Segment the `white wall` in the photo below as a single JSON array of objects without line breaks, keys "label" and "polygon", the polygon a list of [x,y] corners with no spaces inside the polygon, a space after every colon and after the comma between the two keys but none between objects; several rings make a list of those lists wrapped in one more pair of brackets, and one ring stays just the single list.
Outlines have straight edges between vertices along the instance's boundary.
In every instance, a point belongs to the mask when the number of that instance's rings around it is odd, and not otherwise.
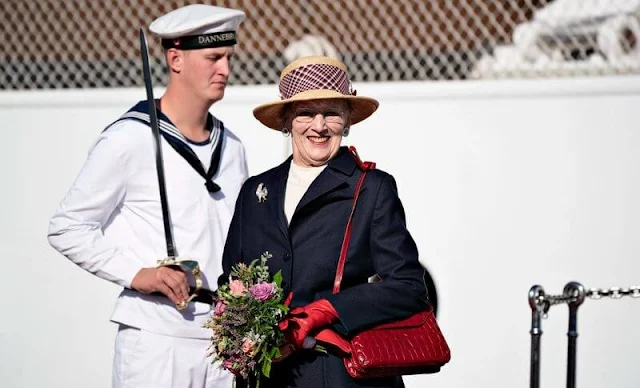
[{"label": "white wall", "polygon": [[[530,310],[526,298],[532,284],[542,284],[548,293],[560,293],[565,283],[574,279],[589,287],[627,286],[640,284],[640,179],[640,77],[615,78],[531,81],[357,84],[358,94],[379,97],[382,108],[370,119],[354,128],[346,143],[357,145],[360,155],[396,177],[410,228],[418,244],[422,260],[436,279],[440,298],[439,320],[452,349],[452,361],[437,375],[407,377],[407,387],[528,387]],[[5,251],[0,280],[4,294],[0,305],[0,379],[6,387],[109,387],[114,327],[108,320],[118,288],[81,271],[49,247],[45,238],[48,220],[83,162],[90,142],[102,128],[145,94],[143,90],[86,91],[0,93],[0,121],[4,126],[1,158],[0,245]],[[578,386],[582,388],[610,387],[635,388],[640,382],[637,323],[640,319],[640,300],[587,300],[579,311]],[[243,139],[248,150],[251,173],[258,173],[282,161],[287,154],[287,138],[260,126],[250,114],[253,106],[277,97],[275,86],[229,88],[226,99],[212,110]],[[565,306],[557,306],[543,323],[542,387],[565,387],[567,314]]]}]

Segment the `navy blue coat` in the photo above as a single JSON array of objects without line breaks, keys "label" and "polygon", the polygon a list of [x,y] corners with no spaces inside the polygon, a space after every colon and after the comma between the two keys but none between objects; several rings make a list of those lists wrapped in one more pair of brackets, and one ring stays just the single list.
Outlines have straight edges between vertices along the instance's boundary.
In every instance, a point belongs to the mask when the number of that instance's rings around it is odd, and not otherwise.
[{"label": "navy blue coat", "polygon": [[[379,170],[369,172],[364,181],[353,220],[353,230],[340,293],[333,295],[332,291],[340,250],[358,179],[362,173],[347,148],[342,147],[336,156],[313,182],[299,203],[288,226],[284,211],[284,196],[291,158],[278,166],[246,181],[238,198],[223,256],[224,273],[219,280],[220,284],[227,282],[231,266],[239,262],[248,263],[268,250],[273,256],[268,263],[272,274],[282,269],[284,293],[293,292],[292,308],[305,305],[320,298],[327,298],[340,315],[340,323],[334,326],[347,337],[373,325],[401,319],[427,307],[428,302],[424,279],[424,269],[419,263],[416,245],[406,228],[404,209],[398,196],[395,181],[391,175]],[[347,387],[404,387],[401,378],[366,380],[354,380],[348,375],[340,358],[309,351],[299,351],[273,368],[271,378],[261,381],[260,387],[342,388]],[[266,201],[259,203],[256,190],[261,182],[268,191]],[[377,273],[383,280],[377,283],[368,283],[368,278]]]}]

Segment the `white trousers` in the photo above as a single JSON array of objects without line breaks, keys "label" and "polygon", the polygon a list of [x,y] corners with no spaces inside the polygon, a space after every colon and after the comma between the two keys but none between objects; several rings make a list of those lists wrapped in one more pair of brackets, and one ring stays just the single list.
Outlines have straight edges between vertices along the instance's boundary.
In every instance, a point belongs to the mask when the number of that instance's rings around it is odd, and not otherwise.
[{"label": "white trousers", "polygon": [[201,339],[181,338],[155,334],[140,330],[136,328],[120,325],[116,338],[112,378],[112,388],[231,388],[233,383],[233,376],[228,372],[220,368],[218,363],[212,365],[206,354],[210,341]]}]

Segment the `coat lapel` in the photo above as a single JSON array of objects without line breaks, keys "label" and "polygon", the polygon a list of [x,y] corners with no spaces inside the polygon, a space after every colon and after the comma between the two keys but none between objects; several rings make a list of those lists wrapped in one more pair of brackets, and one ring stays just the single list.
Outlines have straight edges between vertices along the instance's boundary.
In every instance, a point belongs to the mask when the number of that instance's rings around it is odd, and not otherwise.
[{"label": "coat lapel", "polygon": [[[274,171],[273,182],[270,182],[273,191],[273,196],[266,202],[271,209],[278,226],[289,241],[288,224],[284,210],[284,204],[286,184],[290,167],[291,157],[290,157]],[[265,185],[270,186],[266,182]]]},{"label": "coat lapel", "polygon": [[295,210],[294,214],[317,199],[325,196],[340,189],[347,189],[350,185],[349,178],[353,173],[357,165],[346,148],[342,146],[337,156],[330,161],[327,167],[312,183],[309,188],[305,193]]}]

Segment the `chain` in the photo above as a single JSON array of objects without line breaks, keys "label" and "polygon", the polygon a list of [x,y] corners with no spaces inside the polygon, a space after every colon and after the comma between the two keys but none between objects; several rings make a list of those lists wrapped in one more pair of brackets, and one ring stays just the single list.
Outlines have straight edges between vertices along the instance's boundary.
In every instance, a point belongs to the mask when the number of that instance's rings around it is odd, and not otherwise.
[{"label": "chain", "polygon": [[633,286],[628,288],[612,287],[607,289],[593,288],[589,289],[586,293],[586,297],[597,300],[603,297],[608,297],[614,299],[619,299],[625,296],[629,296],[633,298],[640,298],[640,286]]},{"label": "chain", "polygon": [[530,303],[533,302],[532,309],[535,304],[536,309],[541,313],[543,318],[546,319],[551,306],[562,304],[569,304],[576,303],[581,304],[585,297],[596,300],[602,299],[604,297],[608,297],[612,299],[619,299],[624,296],[628,296],[634,298],[640,298],[640,286],[634,286],[627,288],[615,287],[611,287],[607,289],[592,288],[582,294],[576,289],[567,291],[565,288],[565,294],[559,295],[546,295],[540,286],[538,290],[538,294],[534,296],[530,294]]},{"label": "chain", "polygon": [[575,296],[559,295],[540,295],[536,298],[535,302],[541,312],[544,319],[548,318],[548,312],[551,307],[552,306],[565,303],[570,303],[577,299]]},{"label": "chain", "polygon": [[548,301],[549,306],[558,305],[556,304],[570,303],[576,300],[577,298],[576,296],[570,295],[547,295],[546,297],[547,303]]}]

